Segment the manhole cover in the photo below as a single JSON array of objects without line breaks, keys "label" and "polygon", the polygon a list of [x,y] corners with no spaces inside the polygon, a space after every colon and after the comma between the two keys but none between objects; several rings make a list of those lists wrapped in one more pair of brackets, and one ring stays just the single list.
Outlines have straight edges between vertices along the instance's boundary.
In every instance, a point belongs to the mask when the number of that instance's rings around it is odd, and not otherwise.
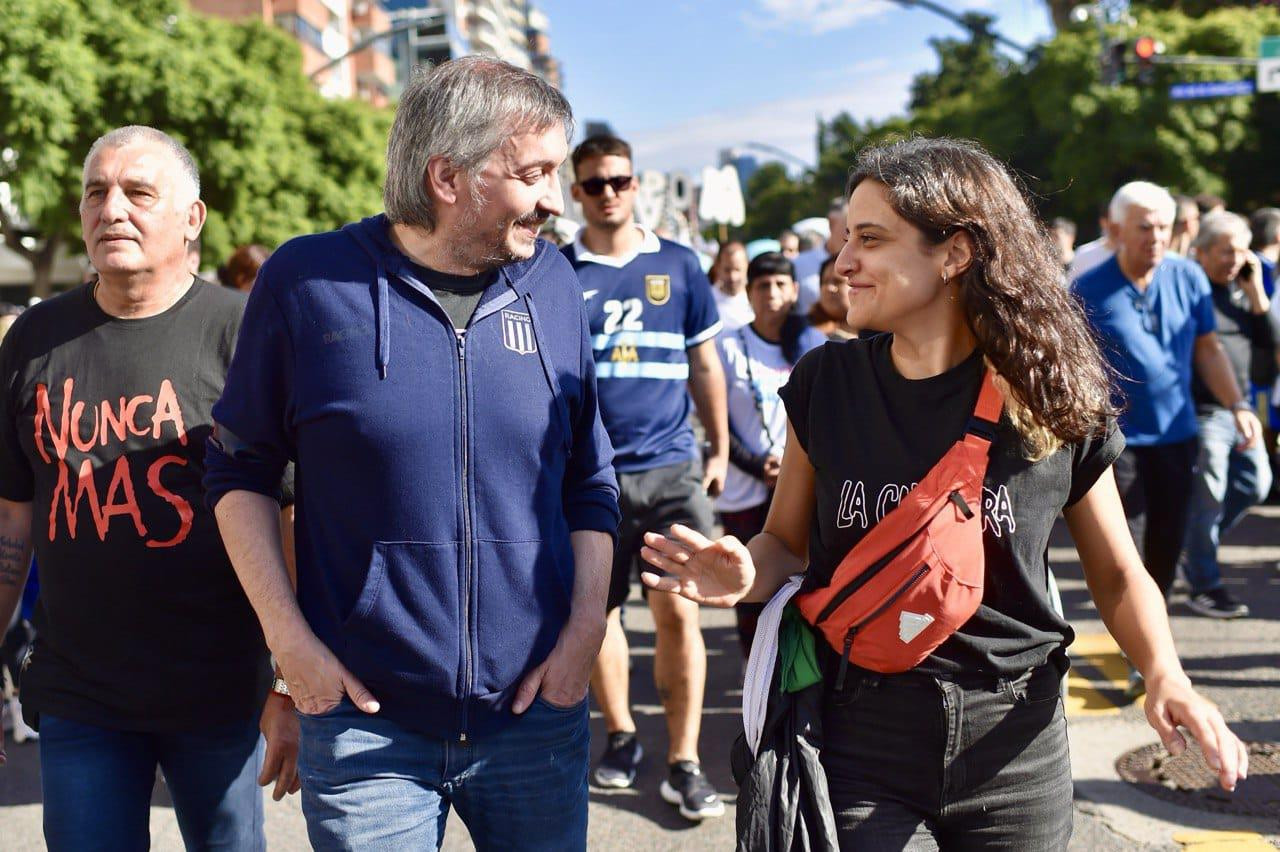
[{"label": "manhole cover", "polygon": [[1173,758],[1160,743],[1145,746],[1122,755],[1116,762],[1116,769],[1121,778],[1149,795],[1184,806],[1214,813],[1271,818],[1280,817],[1280,744],[1272,742],[1246,742],[1249,755],[1249,777],[1238,784],[1233,794],[1218,787],[1217,773],[1208,766],[1198,745],[1193,742],[1182,755]]}]

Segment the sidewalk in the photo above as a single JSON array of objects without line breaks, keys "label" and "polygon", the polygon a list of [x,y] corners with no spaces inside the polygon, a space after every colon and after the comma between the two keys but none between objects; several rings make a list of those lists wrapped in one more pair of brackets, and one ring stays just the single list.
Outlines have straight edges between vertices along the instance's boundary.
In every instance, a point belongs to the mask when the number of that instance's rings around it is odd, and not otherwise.
[{"label": "sidewalk", "polygon": [[[1122,702],[1123,670],[1089,600],[1070,539],[1061,527],[1053,538],[1050,557],[1062,589],[1065,609],[1078,634],[1067,704],[1077,805],[1072,850],[1192,850],[1196,852],[1246,852],[1280,842],[1280,777],[1253,775],[1246,783],[1271,784],[1277,793],[1275,812],[1267,819],[1248,819],[1187,809],[1157,799],[1120,780],[1115,769],[1115,759],[1127,750],[1158,741],[1137,706]],[[646,607],[632,603],[626,619],[632,643],[634,712],[648,755],[633,791],[591,791],[589,843],[592,850],[732,850],[734,787],[728,768],[728,749],[740,729],[739,657],[731,612],[707,610],[702,618],[710,659],[701,753],[705,769],[730,806],[726,817],[692,826],[658,796],[665,739],[664,719],[652,682],[653,631]],[[1174,632],[1185,665],[1196,684],[1219,703],[1233,728],[1247,740],[1280,741],[1280,571],[1280,507],[1262,507],[1248,517],[1223,549],[1226,582],[1253,610],[1253,617],[1231,622],[1194,617],[1176,595],[1170,608]],[[42,849],[37,746],[9,743],[10,765],[0,771],[0,850],[11,852]],[[309,850],[297,797],[281,803],[266,802],[268,845],[273,850]],[[180,850],[183,846],[162,786],[152,803],[153,849]],[[461,822],[451,818],[444,849],[472,849]],[[597,755],[604,733],[597,713],[592,716],[593,756]],[[1218,831],[1244,832],[1237,836],[1205,834]]]}]

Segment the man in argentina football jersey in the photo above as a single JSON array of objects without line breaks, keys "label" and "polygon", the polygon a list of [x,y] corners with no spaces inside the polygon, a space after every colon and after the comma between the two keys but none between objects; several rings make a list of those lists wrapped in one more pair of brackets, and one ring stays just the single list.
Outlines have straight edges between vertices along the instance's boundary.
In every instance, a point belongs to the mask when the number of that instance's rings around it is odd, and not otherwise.
[{"label": "man in argentina football jersey", "polygon": [[[724,375],[713,340],[721,328],[710,285],[691,249],[662,239],[632,219],[637,187],[629,145],[613,136],[593,136],[579,145],[572,155],[575,177],[572,195],[582,206],[585,222],[575,243],[563,250],[577,271],[583,288],[595,357],[601,416],[615,448],[622,520],[609,595],[607,631],[591,682],[605,719],[610,742],[592,777],[600,786],[629,787],[643,753],[630,712],[628,646],[618,610],[628,595],[645,531],[661,531],[678,522],[709,535],[714,520],[708,495],[716,496],[723,486],[729,455]],[[668,775],[659,792],[688,819],[696,821],[724,813],[724,806],[700,769],[697,748],[705,683],[706,655],[697,606],[675,595],[653,594],[647,597],[656,624],[655,681],[665,709],[668,732]],[[704,460],[689,421],[691,396],[711,449]]]}]

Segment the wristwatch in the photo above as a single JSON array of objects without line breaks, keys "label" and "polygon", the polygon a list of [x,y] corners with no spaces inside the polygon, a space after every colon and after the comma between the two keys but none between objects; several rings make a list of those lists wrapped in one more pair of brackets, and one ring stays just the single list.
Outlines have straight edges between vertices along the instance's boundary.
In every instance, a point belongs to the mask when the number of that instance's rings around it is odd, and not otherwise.
[{"label": "wristwatch", "polygon": [[1231,411],[1252,411],[1253,407],[1248,399],[1241,399],[1231,406]]},{"label": "wristwatch", "polygon": [[273,680],[271,686],[271,691],[279,695],[288,697],[291,694],[287,683],[283,677],[277,676]]}]

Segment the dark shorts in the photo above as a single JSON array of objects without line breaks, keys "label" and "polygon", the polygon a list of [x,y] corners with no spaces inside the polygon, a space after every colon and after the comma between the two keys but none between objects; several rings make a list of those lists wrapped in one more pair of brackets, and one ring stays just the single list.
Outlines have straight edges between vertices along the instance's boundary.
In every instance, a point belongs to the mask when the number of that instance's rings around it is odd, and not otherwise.
[{"label": "dark shorts", "polygon": [[649,531],[665,533],[672,524],[680,523],[709,536],[714,528],[714,515],[711,503],[702,486],[702,466],[700,462],[692,461],[638,472],[618,474],[620,493],[619,501],[622,516],[617,547],[614,556],[607,608],[609,612],[620,606],[628,596],[632,580],[645,563],[639,558],[644,533]]}]

